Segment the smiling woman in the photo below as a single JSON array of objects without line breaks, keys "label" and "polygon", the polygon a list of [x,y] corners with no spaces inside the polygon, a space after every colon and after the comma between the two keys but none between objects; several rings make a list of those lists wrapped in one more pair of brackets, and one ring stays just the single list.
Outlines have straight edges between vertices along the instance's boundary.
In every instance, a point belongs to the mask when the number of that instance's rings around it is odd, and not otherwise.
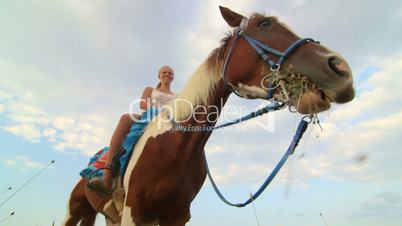
[{"label": "smiling woman", "polygon": [[[87,186],[93,190],[101,194],[111,195],[112,189],[113,174],[118,172],[113,172],[120,161],[121,175],[125,170],[127,159],[131,154],[133,146],[139,137],[146,124],[140,124],[135,122],[147,117],[148,113],[153,109],[150,108],[162,108],[167,103],[175,97],[174,93],[169,89],[174,78],[174,73],[172,68],[168,66],[164,66],[159,69],[158,76],[159,82],[155,88],[148,87],[144,89],[141,99],[140,108],[144,111],[142,115],[138,115],[130,112],[122,115],[114,131],[107,151],[103,151],[102,156],[98,157],[103,161],[102,167],[97,167],[93,170],[90,166],[81,173],[82,176],[89,180]],[[120,155],[120,158],[115,157]]]}]

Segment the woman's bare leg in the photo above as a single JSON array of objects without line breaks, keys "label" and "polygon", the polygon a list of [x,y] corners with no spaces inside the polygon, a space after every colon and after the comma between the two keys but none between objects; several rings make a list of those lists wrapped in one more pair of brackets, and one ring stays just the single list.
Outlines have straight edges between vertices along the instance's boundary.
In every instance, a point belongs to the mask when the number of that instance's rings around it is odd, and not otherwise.
[{"label": "woman's bare leg", "polygon": [[[109,146],[109,151],[106,162],[107,167],[111,165],[114,157],[121,146],[132,125],[134,122],[130,115],[126,113],[121,116],[117,125],[113,133]],[[112,182],[113,176],[111,170],[104,170],[104,181],[100,181],[96,179],[89,182],[89,187],[93,188],[99,191],[111,191],[112,186]],[[133,117],[140,119],[141,116],[134,114]]]},{"label": "woman's bare leg", "polygon": [[[112,136],[109,146],[109,154],[107,158],[106,165],[106,166],[110,166],[112,163],[113,157],[114,157],[121,146],[132,125],[134,122],[133,120],[128,113],[126,113],[121,116],[117,126]],[[106,180],[108,186],[111,186],[111,180],[113,176],[110,170],[105,170],[104,174],[105,182]],[[131,115],[139,120],[140,116],[138,115]]]}]

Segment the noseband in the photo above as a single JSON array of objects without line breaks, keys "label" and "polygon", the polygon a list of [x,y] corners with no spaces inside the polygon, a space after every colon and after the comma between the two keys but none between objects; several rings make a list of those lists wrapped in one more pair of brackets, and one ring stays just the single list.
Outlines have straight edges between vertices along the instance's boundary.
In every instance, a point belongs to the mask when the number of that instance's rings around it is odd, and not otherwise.
[{"label": "noseband", "polygon": [[[294,42],[283,52],[273,48],[266,44],[250,36],[242,29],[238,28],[236,31],[236,38],[233,44],[230,48],[227,56],[224,62],[222,73],[222,78],[226,86],[229,86],[232,92],[238,96],[244,98],[248,98],[243,96],[237,91],[233,89],[233,85],[228,82],[225,77],[227,66],[233,51],[238,42],[241,38],[245,39],[255,50],[262,59],[269,65],[272,72],[279,73],[280,68],[284,62],[296,49],[304,44],[313,42],[314,43],[320,43],[311,38],[306,38],[300,39]],[[271,99],[273,96],[272,87],[272,83],[270,83],[268,89],[268,94],[267,99]],[[272,59],[269,54],[276,56],[280,59],[276,62]]]}]

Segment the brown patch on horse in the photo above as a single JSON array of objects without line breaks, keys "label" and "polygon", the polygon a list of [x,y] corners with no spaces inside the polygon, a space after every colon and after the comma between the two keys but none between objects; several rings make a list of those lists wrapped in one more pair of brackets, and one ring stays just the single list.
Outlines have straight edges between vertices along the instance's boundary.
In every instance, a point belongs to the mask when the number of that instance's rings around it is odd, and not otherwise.
[{"label": "brown patch on horse", "polygon": [[91,205],[88,201],[85,190],[86,188],[86,184],[85,180],[81,179],[74,188],[70,196],[69,203],[68,201],[69,217],[64,221],[64,226],[76,226],[80,221],[80,226],[93,226],[96,218],[97,212]]}]

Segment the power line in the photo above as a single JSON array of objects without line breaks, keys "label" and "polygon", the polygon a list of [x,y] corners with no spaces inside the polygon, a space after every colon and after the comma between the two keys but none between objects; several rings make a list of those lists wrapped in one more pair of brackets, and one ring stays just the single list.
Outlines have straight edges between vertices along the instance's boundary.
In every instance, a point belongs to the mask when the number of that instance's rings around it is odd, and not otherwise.
[{"label": "power line", "polygon": [[319,213],[320,216],[322,220],[325,224],[327,226],[329,226],[325,219],[324,218],[322,213]]},{"label": "power line", "polygon": [[9,218],[13,216],[15,213],[16,212],[11,212],[10,215],[9,215],[3,219],[1,221],[0,219],[0,224],[4,222]]},{"label": "power line", "polygon": [[12,190],[12,187],[11,186],[9,187],[0,193],[0,195],[2,195],[6,193],[11,190]]},{"label": "power line", "polygon": [[20,187],[11,195],[5,200],[0,204],[0,208],[1,207],[9,200],[14,196],[20,191],[34,179],[38,176],[44,171],[48,168],[51,167],[49,166],[55,162],[55,160],[52,160],[50,163],[36,174],[34,175]]}]

